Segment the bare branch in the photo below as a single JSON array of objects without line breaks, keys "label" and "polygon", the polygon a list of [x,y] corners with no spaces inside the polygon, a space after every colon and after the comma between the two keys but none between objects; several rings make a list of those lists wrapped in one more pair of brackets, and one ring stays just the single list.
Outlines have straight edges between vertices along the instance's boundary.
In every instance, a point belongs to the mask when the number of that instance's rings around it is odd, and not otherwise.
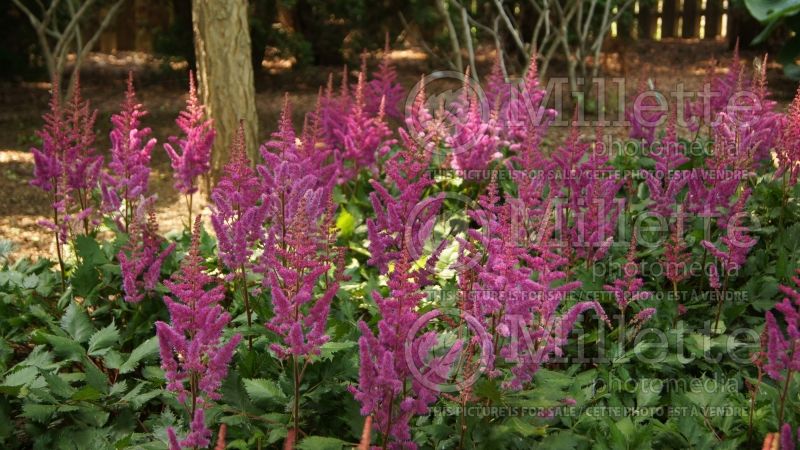
[{"label": "bare branch", "polygon": [[446,4],[445,5],[445,0],[436,0],[436,6],[445,21],[447,27],[451,45],[452,52],[454,53],[455,60],[458,71],[463,71],[463,60],[462,60],[460,44],[458,38],[455,27]]}]

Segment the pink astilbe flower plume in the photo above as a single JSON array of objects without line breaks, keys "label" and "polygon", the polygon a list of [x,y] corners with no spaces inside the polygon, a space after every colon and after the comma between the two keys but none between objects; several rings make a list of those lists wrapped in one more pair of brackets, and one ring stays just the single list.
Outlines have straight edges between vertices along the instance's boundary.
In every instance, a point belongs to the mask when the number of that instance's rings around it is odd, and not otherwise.
[{"label": "pink astilbe flower plume", "polygon": [[486,112],[478,97],[469,86],[470,75],[468,67],[464,76],[463,94],[458,106],[461,111],[455,114],[452,121],[452,133],[446,137],[445,142],[452,152],[450,164],[453,169],[459,171],[482,171],[487,169],[492,161],[501,158],[502,154],[498,151],[500,144],[499,129],[496,119],[496,112],[484,118]]},{"label": "pink astilbe flower plume", "polygon": [[158,234],[158,225],[152,205],[154,199],[142,202],[134,215],[129,228],[129,240],[117,256],[123,280],[124,300],[130,303],[139,303],[145,295],[154,291],[160,279],[161,267],[164,260],[175,249],[175,244],[171,243],[162,250],[163,239]]},{"label": "pink astilbe flower plume", "polygon": [[777,178],[787,174],[790,185],[795,185],[800,174],[800,86],[798,89],[786,115],[785,126],[780,137],[777,148],[777,158],[780,164],[775,176]]},{"label": "pink astilbe flower plume", "polygon": [[203,271],[203,258],[200,252],[200,237],[201,223],[199,215],[194,223],[191,248],[182,263],[180,271],[173,275],[172,280],[164,283],[174,295],[164,297],[170,316],[170,323],[156,321],[156,330],[159,341],[161,359],[167,382],[167,389],[177,394],[178,401],[190,408],[190,431],[185,440],[169,439],[180,448],[207,447],[210,443],[211,433],[205,424],[204,410],[209,407],[211,401],[220,399],[219,388],[228,371],[228,365],[241,338],[240,334],[235,334],[225,343],[223,332],[231,317],[218,303],[225,298],[224,286]]},{"label": "pink astilbe flower plume", "polygon": [[[784,383],[783,390],[784,394],[780,397],[780,402],[778,422],[782,423],[787,390],[795,373],[800,372],[800,291],[791,287],[782,285],[778,288],[786,296],[781,303],[776,304],[774,309],[783,315],[785,326],[785,333],[780,327],[772,311],[766,312],[767,361],[764,365],[765,372],[773,379]],[[791,279],[796,286],[800,286],[800,268]]]},{"label": "pink astilbe flower plume", "polygon": [[[510,145],[510,150],[516,150],[516,144],[524,140],[531,128],[537,128],[542,136],[557,115],[557,111],[546,107],[544,102],[547,92],[540,85],[536,52],[530,56],[530,64],[522,81],[511,89],[505,107],[501,107],[499,111],[498,122],[504,125],[503,137]],[[497,102],[497,97],[492,101]]]},{"label": "pink astilbe flower plume", "polygon": [[[252,309],[250,303],[249,288],[247,280],[247,269],[253,267],[250,258],[254,249],[264,236],[263,224],[266,220],[268,202],[262,200],[262,185],[246,154],[244,130],[244,124],[241,122],[231,146],[230,161],[224,166],[222,177],[211,193],[212,207],[211,222],[217,236],[219,259],[227,267],[230,279],[238,279],[241,287],[248,327],[252,327]],[[248,336],[248,346],[252,349],[252,336]]]},{"label": "pink astilbe flower plume", "polygon": [[488,106],[492,111],[496,111],[499,117],[503,117],[498,114],[506,107],[509,96],[509,84],[503,71],[500,52],[497,53],[490,74],[486,78],[484,91]]},{"label": "pink astilbe flower plume", "polygon": [[[639,267],[636,261],[636,246],[637,242],[634,234],[631,239],[630,247],[626,257],[626,261],[622,268],[622,277],[615,279],[611,285],[605,285],[603,289],[613,293],[618,307],[622,313],[623,326],[625,319],[625,314],[631,303],[639,303],[651,297],[652,293],[642,289],[644,285],[644,279],[639,276]],[[636,322],[637,326],[643,324],[645,320],[650,318],[655,311],[653,308],[644,308],[635,316],[633,322]]]},{"label": "pink astilbe flower plume", "polygon": [[218,241],[220,259],[230,272],[236,272],[245,268],[256,244],[263,236],[263,224],[266,219],[266,209],[261,201],[261,182],[246,155],[243,124],[241,122],[232,144],[230,160],[224,168],[222,176],[212,192],[211,197],[213,203],[211,219]]},{"label": "pink astilbe flower plume", "polygon": [[131,71],[127,83],[127,89],[120,113],[112,116],[113,129],[110,133],[111,149],[111,160],[108,166],[109,170],[103,173],[102,188],[103,208],[105,212],[121,216],[117,218],[126,232],[133,218],[139,198],[147,195],[151,152],[156,143],[156,138],[147,139],[151,132],[150,128],[140,128],[140,119],[148,114],[137,100]]},{"label": "pink astilbe flower plume", "polygon": [[749,80],[743,77],[744,66],[739,55],[739,44],[737,40],[732,59],[724,75],[715,75],[715,66],[717,62],[713,60],[709,64],[702,95],[698,96],[697,100],[686,105],[688,128],[692,131],[697,131],[702,125],[711,125],[716,119],[718,114],[725,111],[731,99],[736,93],[750,88]]},{"label": "pink astilbe flower plume", "polygon": [[737,200],[732,207],[728,219],[722,224],[725,234],[720,240],[721,245],[715,245],[711,242],[706,240],[701,241],[701,245],[719,262],[724,270],[729,274],[734,272],[742,267],[750,250],[757,242],[755,238],[747,234],[749,230],[747,226],[742,225],[742,220],[748,215],[745,211],[745,205],[750,196],[751,192],[749,188],[745,188],[739,195]]},{"label": "pink astilbe flower plume", "polygon": [[165,143],[164,147],[171,160],[175,181],[175,188],[180,192],[189,196],[198,190],[197,178],[205,174],[210,170],[211,150],[216,133],[211,119],[205,119],[205,109],[198,98],[193,74],[189,72],[189,95],[186,106],[175,122],[184,134],[180,137],[173,136],[169,138],[170,143]]},{"label": "pink astilbe flower plume", "polygon": [[658,217],[669,218],[674,212],[678,195],[687,183],[689,179],[681,174],[684,172],[676,171],[676,169],[690,160],[682,152],[683,147],[678,139],[676,126],[677,118],[677,113],[672,113],[668,122],[665,136],[657,146],[652,146],[651,158],[655,161],[655,170],[651,172],[646,170],[642,171],[649,190],[649,198],[651,202],[648,208]]},{"label": "pink astilbe flower plume", "polygon": [[677,291],[677,285],[690,276],[686,269],[691,262],[691,253],[688,249],[683,236],[684,230],[684,215],[683,210],[679,208],[676,222],[672,228],[669,239],[664,245],[664,254],[661,263],[664,268],[665,277],[673,284],[673,291]]},{"label": "pink astilbe flower plume", "polygon": [[[340,275],[336,275],[332,281],[325,283],[324,288],[318,288],[332,267],[329,261],[332,255],[327,254],[327,236],[330,231],[322,228],[331,224],[327,217],[310,218],[301,201],[298,210],[288,227],[285,237],[280,241],[276,242],[273,248],[267,249],[273,270],[268,275],[268,284],[271,292],[274,316],[267,324],[267,328],[279,336],[279,342],[271,344],[271,349],[282,359],[290,356],[305,357],[319,354],[321,346],[330,339],[325,331],[331,302],[338,289]],[[333,214],[333,208],[329,207],[325,214]]]},{"label": "pink astilbe flower plume", "polygon": [[626,119],[631,124],[630,138],[640,141],[646,146],[650,146],[654,142],[656,129],[661,124],[666,113],[661,107],[660,98],[664,99],[659,93],[652,88],[648,89],[648,82],[643,79],[640,82],[637,93],[632,104],[629,105],[625,113]]},{"label": "pink astilbe flower plume", "polygon": [[366,109],[368,113],[374,116],[379,114],[381,107],[382,98],[386,116],[396,119],[402,118],[401,111],[397,104],[405,97],[405,91],[402,86],[397,81],[398,76],[394,66],[391,60],[391,51],[388,31],[385,40],[385,45],[382,57],[379,65],[377,71],[373,73],[372,79],[368,82],[368,86],[370,93],[367,97],[367,102]]},{"label": "pink astilbe flower plume", "polygon": [[98,186],[99,176],[103,163],[103,157],[95,155],[94,145],[95,135],[93,130],[97,112],[90,112],[89,103],[81,98],[79,80],[76,78],[72,97],[66,106],[61,104],[59,86],[55,84],[52,90],[49,110],[43,117],[45,123],[42,129],[37,133],[42,141],[40,148],[31,148],[35,165],[31,184],[50,194],[52,213],[51,219],[43,220],[38,223],[53,232],[61,274],[62,289],[66,289],[64,254],[64,245],[77,233],[89,234],[99,221],[93,215],[97,209],[93,206],[92,193]]},{"label": "pink astilbe flower plume", "polygon": [[378,156],[387,154],[391,146],[395,141],[391,138],[392,133],[385,121],[385,98],[381,99],[377,115],[371,115],[366,111],[365,94],[366,86],[365,75],[362,71],[358,77],[355,94],[355,100],[349,112],[345,118],[345,124],[342,130],[337,131],[339,140],[343,143],[339,157],[340,182],[346,182],[354,178],[361,169],[375,169],[374,165]]},{"label": "pink astilbe flower plume", "polygon": [[[589,262],[600,260],[606,255],[613,241],[614,231],[625,199],[616,197],[624,183],[609,162],[609,154],[602,141],[602,129],[598,129],[595,144],[590,146],[581,144],[578,140],[577,129],[574,128],[566,144],[554,158],[559,164],[566,188],[567,213],[572,215],[564,217],[566,226],[570,218],[575,224],[566,230],[570,241],[574,247],[577,255],[584,258]],[[584,152],[588,154],[588,158],[579,164]]]},{"label": "pink astilbe flower plume", "polygon": [[[97,112],[90,110],[89,102],[82,99],[79,81],[76,79],[72,98],[63,106],[60,101],[59,85],[54,85],[50,103],[50,111],[44,115],[45,127],[38,133],[42,141],[41,149],[31,148],[35,164],[32,184],[52,194],[54,209],[62,209],[61,215],[82,216],[78,221],[83,223],[83,233],[88,234],[93,223],[89,216],[95,212],[92,202],[92,191],[97,188],[104,157],[95,155],[94,143],[95,139],[94,127]],[[58,228],[62,225],[57,217],[53,222],[46,222],[50,228]],[[55,205],[62,201],[60,206]]]},{"label": "pink astilbe flower plume", "polygon": [[[350,386],[350,391],[361,405],[361,415],[373,417],[373,428],[380,433],[386,449],[416,449],[417,445],[413,442],[409,423],[414,416],[428,414],[428,407],[438,399],[439,392],[431,388],[430,383],[443,383],[456,355],[460,352],[461,346],[459,341],[446,356],[436,358],[423,364],[419,361],[407,358],[405,352],[408,345],[413,355],[427,355],[436,343],[436,335],[432,331],[421,336],[412,336],[409,332],[419,317],[417,307],[426,296],[416,281],[407,252],[403,253],[389,276],[389,296],[383,297],[377,292],[373,293],[381,317],[377,326],[378,331],[375,335],[364,320],[358,323],[361,334],[359,345],[360,362],[358,386]],[[412,360],[414,367],[409,367]]]},{"label": "pink astilbe flower plume", "polygon": [[369,240],[370,264],[379,268],[382,273],[387,273],[389,262],[397,260],[411,241],[423,242],[429,237],[431,230],[425,226],[431,224],[442,203],[441,196],[423,198],[424,191],[434,183],[428,170],[432,153],[427,152],[401,128],[400,135],[403,143],[400,149],[387,160],[384,166],[387,179],[383,184],[374,179],[369,181],[374,190],[369,196],[376,217],[366,220]]}]

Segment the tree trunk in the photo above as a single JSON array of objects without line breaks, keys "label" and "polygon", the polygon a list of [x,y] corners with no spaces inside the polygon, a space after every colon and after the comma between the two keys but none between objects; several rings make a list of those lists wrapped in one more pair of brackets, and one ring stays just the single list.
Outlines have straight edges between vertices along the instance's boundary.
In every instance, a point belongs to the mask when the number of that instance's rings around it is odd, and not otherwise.
[{"label": "tree trunk", "polygon": [[249,30],[247,0],[192,0],[192,17],[200,94],[209,115],[213,120],[217,134],[212,151],[212,164],[211,175],[206,181],[206,194],[210,193],[210,189],[218,178],[221,169],[228,160],[228,149],[236,132],[240,120],[244,120],[248,155],[254,162],[257,138],[257,120],[253,69],[251,59],[251,44]]}]

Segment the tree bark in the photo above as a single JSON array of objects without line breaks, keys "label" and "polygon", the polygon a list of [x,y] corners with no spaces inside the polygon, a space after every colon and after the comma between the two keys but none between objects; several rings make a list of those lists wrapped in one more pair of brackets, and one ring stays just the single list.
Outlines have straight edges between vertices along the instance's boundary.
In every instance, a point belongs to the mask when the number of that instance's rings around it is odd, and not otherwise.
[{"label": "tree bark", "polygon": [[247,0],[192,0],[192,19],[200,94],[209,116],[213,121],[217,133],[212,152],[211,176],[206,179],[206,194],[210,193],[210,189],[219,177],[221,169],[228,160],[228,149],[237,130],[240,120],[244,121],[245,136],[248,154],[254,162],[257,137],[257,117],[255,103],[254,75],[251,59],[251,44],[248,21],[248,9]]}]

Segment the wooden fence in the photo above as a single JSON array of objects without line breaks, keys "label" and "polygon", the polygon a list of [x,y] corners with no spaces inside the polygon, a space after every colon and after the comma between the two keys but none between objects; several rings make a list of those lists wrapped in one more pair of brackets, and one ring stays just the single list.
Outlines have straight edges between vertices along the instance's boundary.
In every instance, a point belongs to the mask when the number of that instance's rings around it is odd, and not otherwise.
[{"label": "wooden fence", "polygon": [[634,5],[635,28],[620,31],[638,39],[682,38],[687,39],[706,39],[710,40],[722,38],[731,35],[733,23],[729,9],[729,0],[638,0]]},{"label": "wooden fence", "polygon": [[[659,40],[665,38],[706,39],[710,40],[740,35],[747,35],[751,28],[758,31],[758,27],[742,8],[731,10],[729,6],[732,0],[636,0],[633,6],[633,22],[621,23],[616,27],[617,35],[631,38]],[[175,0],[163,2],[153,2],[146,0],[133,0],[127,3],[125,11],[117,18],[117,26],[112,28],[105,33],[99,47],[101,51],[128,50],[152,51],[153,30],[165,29],[173,19],[181,2]],[[182,2],[188,4],[187,0]]]}]

